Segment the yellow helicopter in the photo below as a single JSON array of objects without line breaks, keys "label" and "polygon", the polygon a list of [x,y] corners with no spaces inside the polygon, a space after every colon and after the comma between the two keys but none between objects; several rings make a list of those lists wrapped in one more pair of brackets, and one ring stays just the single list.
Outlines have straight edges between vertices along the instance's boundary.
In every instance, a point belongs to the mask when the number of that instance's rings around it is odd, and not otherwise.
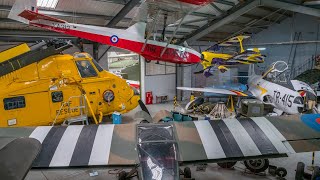
[{"label": "yellow helicopter", "polygon": [[[266,56],[261,54],[261,53],[258,48],[254,48],[251,50],[244,50],[243,44],[243,40],[248,38],[251,36],[247,36],[241,35],[229,39],[229,40],[216,44],[212,46],[205,51],[202,52],[201,57],[201,63],[203,67],[203,71],[206,76],[208,76],[212,75],[212,71],[219,70],[223,73],[227,71],[229,69],[226,67],[237,65],[244,64],[263,63]],[[234,44],[238,44],[239,42],[240,49],[240,53],[234,52],[224,53],[218,52],[220,51],[220,47],[227,47],[234,46]]]},{"label": "yellow helicopter", "polygon": [[0,127],[34,126],[59,124],[64,123],[68,124],[76,122],[81,122],[88,125],[88,118],[91,117],[96,124],[101,123],[103,116],[109,115],[116,111],[120,113],[125,113],[137,107],[140,96],[136,90],[128,85],[125,80],[114,75],[101,68],[97,62],[87,53],[75,53],[74,55],[62,54],[62,51],[72,46],[69,42],[58,40],[54,40],[47,42],[42,42],[34,46],[30,47],[26,44],[22,44],[4,51],[0,53]]}]

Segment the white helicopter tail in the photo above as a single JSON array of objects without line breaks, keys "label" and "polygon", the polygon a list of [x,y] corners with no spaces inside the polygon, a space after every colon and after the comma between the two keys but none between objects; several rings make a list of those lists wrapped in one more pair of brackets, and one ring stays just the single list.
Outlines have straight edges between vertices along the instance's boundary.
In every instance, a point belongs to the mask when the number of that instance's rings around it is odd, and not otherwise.
[{"label": "white helicopter tail", "polygon": [[24,23],[29,24],[29,20],[26,19],[20,16],[19,15],[26,10],[31,10],[29,11],[37,12],[37,0],[16,0],[14,5],[13,5],[11,10],[8,16],[9,19],[11,19]]}]

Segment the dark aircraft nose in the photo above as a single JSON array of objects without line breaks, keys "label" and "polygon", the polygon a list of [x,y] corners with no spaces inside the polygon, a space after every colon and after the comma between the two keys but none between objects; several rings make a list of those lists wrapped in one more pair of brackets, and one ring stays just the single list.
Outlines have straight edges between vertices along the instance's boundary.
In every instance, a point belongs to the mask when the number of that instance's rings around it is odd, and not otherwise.
[{"label": "dark aircraft nose", "polygon": [[304,108],[302,107],[298,107],[298,112],[301,113],[303,112]]}]

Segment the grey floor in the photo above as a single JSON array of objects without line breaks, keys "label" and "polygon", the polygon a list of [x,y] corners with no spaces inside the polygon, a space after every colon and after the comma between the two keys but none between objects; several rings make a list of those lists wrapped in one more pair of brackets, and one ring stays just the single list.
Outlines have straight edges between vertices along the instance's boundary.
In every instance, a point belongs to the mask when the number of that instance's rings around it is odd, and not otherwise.
[{"label": "grey floor", "polygon": [[[117,179],[116,172],[119,170],[112,168],[104,168],[88,168],[66,169],[32,169],[27,176],[25,180],[77,180],[82,180],[86,179],[95,180]],[[205,172],[200,171],[196,171],[196,165],[189,166],[191,169],[193,178],[201,180],[213,180],[211,179],[221,180],[238,179],[236,180],[255,179],[260,179],[264,180],[269,179],[277,179],[267,173],[266,176],[260,176],[249,174],[244,174],[244,166],[242,162],[238,162],[233,170],[229,170],[223,169],[215,164],[208,164],[207,168]],[[304,162],[307,166],[311,165],[312,153],[302,153],[298,154],[293,154],[286,158],[271,159],[270,164],[286,168],[288,172],[286,179],[294,179],[296,164],[297,166],[297,162]],[[173,109],[173,103],[167,103],[169,104],[148,105],[148,109],[153,117],[159,110],[167,110],[169,111]],[[128,113],[123,116],[123,123],[134,123],[132,119],[135,113],[141,109],[137,108],[129,113]],[[316,152],[315,161],[315,165],[320,165],[320,152]],[[99,174],[97,176],[91,177],[90,174],[92,172],[96,172]]]}]

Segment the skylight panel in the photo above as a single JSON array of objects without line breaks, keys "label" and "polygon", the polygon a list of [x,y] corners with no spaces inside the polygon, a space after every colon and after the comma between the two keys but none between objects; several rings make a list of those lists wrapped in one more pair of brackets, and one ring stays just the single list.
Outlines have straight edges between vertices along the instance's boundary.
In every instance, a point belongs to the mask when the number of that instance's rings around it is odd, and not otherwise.
[{"label": "skylight panel", "polygon": [[37,2],[37,6],[39,7],[51,9],[55,9],[59,1],[60,0],[38,0]]}]

